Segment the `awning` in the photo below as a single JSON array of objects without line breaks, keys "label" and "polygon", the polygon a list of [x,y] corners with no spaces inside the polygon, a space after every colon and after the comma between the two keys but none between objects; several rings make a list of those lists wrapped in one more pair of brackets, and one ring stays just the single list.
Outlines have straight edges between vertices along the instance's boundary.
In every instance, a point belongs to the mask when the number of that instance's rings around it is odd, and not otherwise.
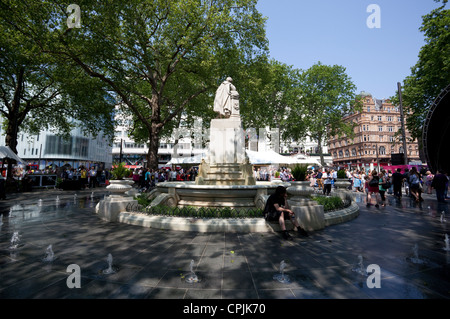
[{"label": "awning", "polygon": [[9,146],[0,146],[0,158],[8,158],[16,160],[19,163],[25,163],[27,162],[22,159],[9,148]]},{"label": "awning", "polygon": [[280,155],[274,151],[265,151],[263,152],[246,150],[246,152],[249,158],[250,163],[254,165],[271,164],[292,164],[297,163],[296,159],[292,157]]},{"label": "awning", "polygon": [[201,153],[203,154],[198,154],[194,156],[190,156],[172,157],[172,158],[169,162],[164,165],[168,166],[172,165],[189,164],[200,164],[203,158],[205,158],[205,154]]}]

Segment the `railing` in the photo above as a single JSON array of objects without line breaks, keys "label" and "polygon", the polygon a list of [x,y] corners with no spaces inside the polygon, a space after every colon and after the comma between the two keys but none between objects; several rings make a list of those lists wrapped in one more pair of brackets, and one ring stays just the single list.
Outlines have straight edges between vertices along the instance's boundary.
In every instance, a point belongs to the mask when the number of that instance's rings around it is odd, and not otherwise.
[{"label": "railing", "polygon": [[57,181],[57,175],[45,175],[31,174],[27,176],[32,180],[31,185],[32,183],[32,188],[41,188],[56,187]]}]

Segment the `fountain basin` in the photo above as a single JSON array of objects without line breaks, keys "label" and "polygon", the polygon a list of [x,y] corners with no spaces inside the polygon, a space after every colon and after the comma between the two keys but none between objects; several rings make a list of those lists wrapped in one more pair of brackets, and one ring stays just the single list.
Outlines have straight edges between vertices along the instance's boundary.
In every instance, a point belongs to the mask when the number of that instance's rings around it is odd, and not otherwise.
[{"label": "fountain basin", "polygon": [[236,209],[248,209],[255,208],[264,209],[265,204],[267,197],[271,195],[279,185],[289,186],[289,183],[280,183],[274,184],[267,182],[259,182],[254,185],[198,185],[193,182],[163,182],[157,184],[156,190],[153,194],[155,198],[150,206],[164,205],[171,207],[184,207],[188,206],[199,207],[228,207]]}]

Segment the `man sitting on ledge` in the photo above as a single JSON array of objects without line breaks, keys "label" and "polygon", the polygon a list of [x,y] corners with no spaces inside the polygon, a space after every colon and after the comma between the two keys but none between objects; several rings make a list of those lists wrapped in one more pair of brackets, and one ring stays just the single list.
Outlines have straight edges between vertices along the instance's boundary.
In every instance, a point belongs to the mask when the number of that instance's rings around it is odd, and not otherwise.
[{"label": "man sitting on ledge", "polygon": [[291,237],[287,230],[286,231],[285,219],[290,219],[296,228],[299,235],[308,236],[307,232],[301,227],[295,218],[294,212],[288,208],[287,196],[287,192],[285,186],[278,186],[275,191],[275,193],[269,196],[266,203],[264,211],[264,216],[267,221],[278,221],[282,230],[282,234],[285,239],[291,239]]}]

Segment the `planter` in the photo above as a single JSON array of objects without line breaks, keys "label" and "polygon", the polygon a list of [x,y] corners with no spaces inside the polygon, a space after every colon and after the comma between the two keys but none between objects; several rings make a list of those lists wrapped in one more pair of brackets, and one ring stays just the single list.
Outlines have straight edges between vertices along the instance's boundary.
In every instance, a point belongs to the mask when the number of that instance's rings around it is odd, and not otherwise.
[{"label": "planter", "polygon": [[123,194],[128,191],[132,189],[131,183],[132,185],[133,181],[131,180],[110,180],[110,185],[109,185],[105,188],[112,193],[117,194]]},{"label": "planter", "polygon": [[351,182],[346,178],[337,178],[334,184],[337,189],[340,190],[348,190],[348,188],[351,184]]},{"label": "planter", "polygon": [[309,198],[314,193],[314,189],[310,185],[310,181],[293,181],[289,183],[292,185],[287,188],[287,193],[291,196],[289,200],[290,206],[313,206],[318,204]]}]

